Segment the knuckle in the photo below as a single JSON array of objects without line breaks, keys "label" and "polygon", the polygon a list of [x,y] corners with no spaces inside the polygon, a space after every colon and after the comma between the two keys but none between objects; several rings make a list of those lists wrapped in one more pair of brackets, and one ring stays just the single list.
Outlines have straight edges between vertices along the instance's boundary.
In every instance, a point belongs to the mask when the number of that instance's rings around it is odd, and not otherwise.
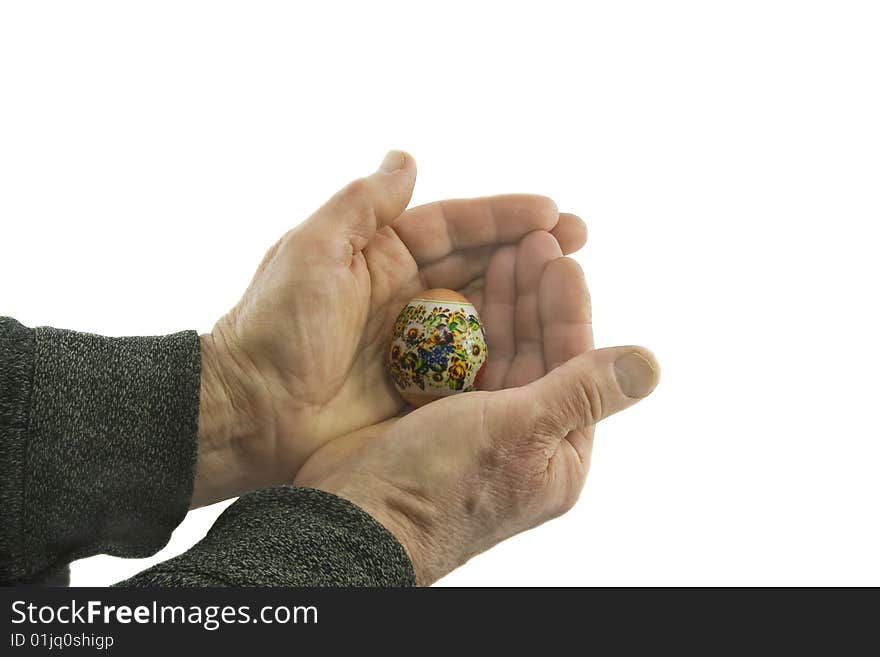
[{"label": "knuckle", "polygon": [[353,206],[364,205],[369,205],[369,181],[365,178],[358,178],[347,184],[341,191],[341,198],[345,203]]},{"label": "knuckle", "polygon": [[592,375],[579,378],[560,391],[559,395],[533,414],[531,429],[536,436],[547,436],[559,439],[572,430],[596,423],[604,416],[606,405],[605,394],[601,385]]},{"label": "knuckle", "polygon": [[355,226],[359,227],[365,236],[371,235],[377,223],[376,211],[371,194],[371,185],[368,179],[360,178],[348,184],[341,192],[341,200],[346,213],[350,216]]},{"label": "knuckle", "polygon": [[575,417],[580,417],[588,424],[594,424],[601,420],[606,406],[601,385],[591,375],[580,380],[577,386],[576,403],[578,407]]}]

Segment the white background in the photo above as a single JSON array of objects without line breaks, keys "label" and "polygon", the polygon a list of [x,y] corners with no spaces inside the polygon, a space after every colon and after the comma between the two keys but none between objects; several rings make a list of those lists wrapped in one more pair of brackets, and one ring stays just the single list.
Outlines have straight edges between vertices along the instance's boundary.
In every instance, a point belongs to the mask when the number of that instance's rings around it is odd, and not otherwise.
[{"label": "white background", "polygon": [[[0,13],[0,310],[29,325],[51,325],[112,335],[157,334],[189,328],[204,331],[237,300],[266,248],[342,184],[375,168],[388,148],[409,149],[421,166],[414,202],[518,190],[547,194],[589,221],[590,243],[577,256],[592,286],[597,345],[640,343],[654,349],[664,369],[661,385],[650,399],[599,427],[592,472],[580,504],[569,515],[496,547],[442,581],[453,585],[685,585],[880,584],[880,483],[877,224],[880,219],[880,21],[876,3],[866,2],[360,2],[153,2],[4,2]],[[187,548],[205,532],[223,505],[191,513],[163,552],[145,561],[97,556],[74,565],[73,584],[108,584]]]}]

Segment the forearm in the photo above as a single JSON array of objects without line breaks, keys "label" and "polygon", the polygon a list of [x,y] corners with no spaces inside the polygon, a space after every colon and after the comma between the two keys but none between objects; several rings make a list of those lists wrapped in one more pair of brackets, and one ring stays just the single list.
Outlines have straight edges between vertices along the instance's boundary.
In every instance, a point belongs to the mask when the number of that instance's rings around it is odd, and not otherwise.
[{"label": "forearm", "polygon": [[0,477],[3,493],[0,515],[0,583],[23,583],[42,579],[76,559],[100,553],[131,557],[147,556],[162,548],[188,509],[192,492],[199,404],[200,356],[198,338],[194,331],[159,337],[110,338],[43,327],[31,330],[8,318],[0,318]]}]

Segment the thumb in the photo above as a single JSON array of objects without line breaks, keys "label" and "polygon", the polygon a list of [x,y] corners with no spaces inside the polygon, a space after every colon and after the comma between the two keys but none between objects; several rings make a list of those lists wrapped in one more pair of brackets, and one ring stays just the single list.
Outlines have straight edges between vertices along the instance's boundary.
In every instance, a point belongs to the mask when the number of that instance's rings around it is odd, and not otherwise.
[{"label": "thumb", "polygon": [[377,231],[391,222],[404,212],[411,198],[416,176],[415,158],[405,152],[392,150],[385,157],[378,170],[370,175],[351,182],[336,194],[307,220],[305,226],[312,234],[315,244],[324,246],[330,254],[346,260],[362,250]]},{"label": "thumb", "polygon": [[518,389],[530,408],[529,413],[534,424],[562,438],[569,432],[595,423],[638,402],[652,392],[659,380],[659,365],[651,352],[641,347],[621,346],[590,351],[571,359],[532,383]]}]

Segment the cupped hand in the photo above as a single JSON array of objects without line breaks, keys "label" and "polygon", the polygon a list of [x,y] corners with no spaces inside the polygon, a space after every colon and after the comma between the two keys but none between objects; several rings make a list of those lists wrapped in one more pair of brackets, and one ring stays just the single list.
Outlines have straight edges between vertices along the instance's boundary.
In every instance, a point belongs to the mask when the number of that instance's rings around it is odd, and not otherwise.
[{"label": "cupped hand", "polygon": [[[386,374],[387,339],[397,313],[410,298],[425,288],[444,287],[460,290],[481,310],[490,345],[490,363],[483,385],[496,387],[509,384],[533,371],[538,362],[527,350],[538,310],[530,293],[521,300],[510,297],[514,275],[529,276],[531,260],[580,249],[586,238],[585,224],[574,215],[560,214],[552,201],[540,196],[514,195],[437,202],[407,210],[417,173],[412,156],[392,150],[375,173],[347,185],[306,221],[287,233],[269,250],[240,302],[201,339],[203,365],[198,459],[193,503],[194,507],[239,494],[253,488],[291,481],[307,458],[330,440],[393,417],[405,407]],[[521,357],[515,357],[516,341],[522,342]],[[542,237],[522,239],[537,230]]]},{"label": "cupped hand", "polygon": [[[594,423],[648,396],[657,382],[659,369],[652,354],[641,347],[616,347],[592,351],[587,290],[580,268],[568,258],[554,257],[550,234],[540,232],[526,237],[516,249],[526,252],[512,264],[508,250],[502,250],[488,270],[484,311],[489,317],[511,321],[515,329],[512,336],[498,334],[500,353],[487,384],[493,391],[475,391],[441,399],[405,415],[334,440],[314,454],[300,470],[293,483],[332,492],[359,505],[395,535],[410,555],[419,584],[428,585],[476,554],[513,535],[566,512],[577,500],[589,467]],[[513,270],[513,276],[492,277],[493,268]],[[508,286],[495,300],[493,284]],[[533,267],[519,266],[534,256]]]}]

